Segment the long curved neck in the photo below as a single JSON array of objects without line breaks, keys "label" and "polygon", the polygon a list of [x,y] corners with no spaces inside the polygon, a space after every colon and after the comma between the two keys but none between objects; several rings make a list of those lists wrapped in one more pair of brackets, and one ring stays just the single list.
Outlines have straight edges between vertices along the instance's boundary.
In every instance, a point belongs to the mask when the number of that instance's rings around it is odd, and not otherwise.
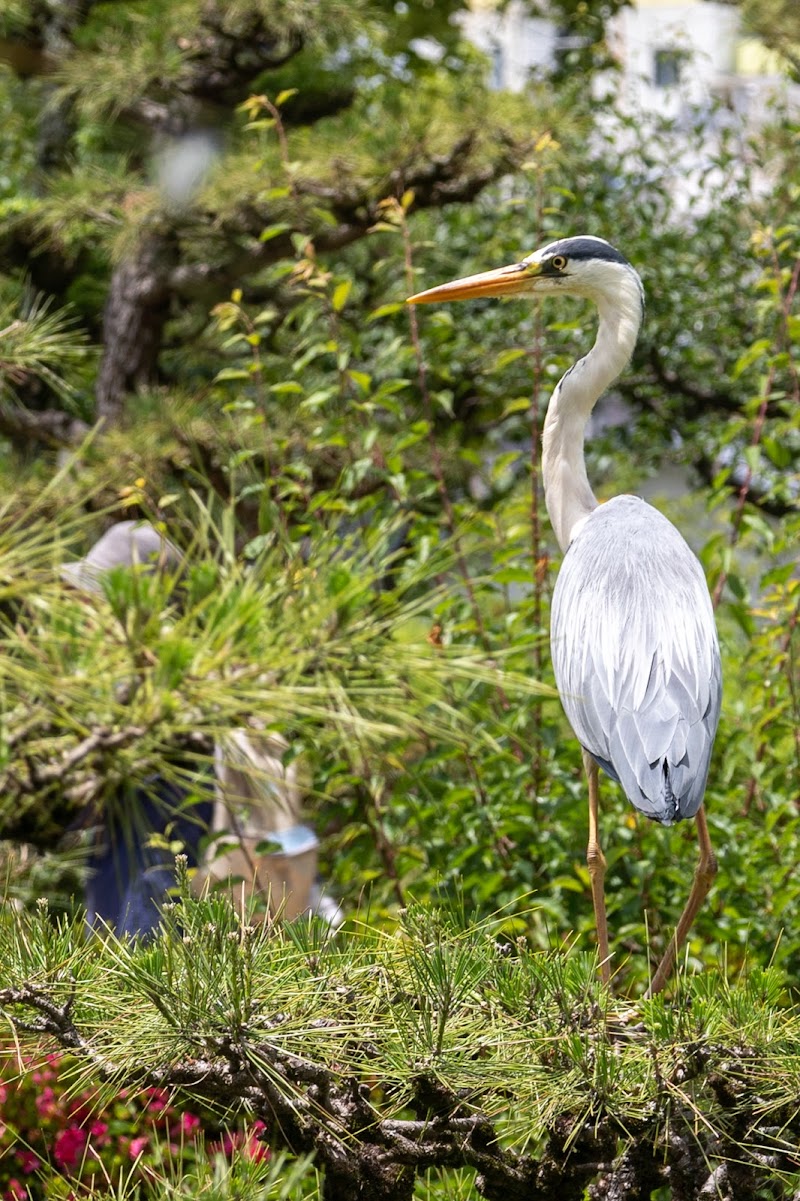
[{"label": "long curved neck", "polygon": [[543,429],[542,470],[545,500],[553,529],[562,550],[566,550],[581,523],[598,506],[587,477],[583,448],[586,425],[596,401],[625,367],[631,356],[642,320],[642,299],[638,280],[632,277],[629,285],[621,287],[613,302],[601,294],[592,297],[598,308],[599,324],[596,340],[591,350],[568,370],[556,386],[549,403]]}]

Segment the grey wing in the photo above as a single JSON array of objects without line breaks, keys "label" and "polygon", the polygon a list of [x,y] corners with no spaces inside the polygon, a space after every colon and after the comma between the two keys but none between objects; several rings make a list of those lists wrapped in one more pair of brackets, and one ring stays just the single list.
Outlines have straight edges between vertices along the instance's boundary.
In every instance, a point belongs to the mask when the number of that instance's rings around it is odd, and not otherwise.
[{"label": "grey wing", "polygon": [[638,498],[617,497],[593,512],[567,551],[554,592],[551,621],[551,647],[556,680],[564,709],[580,742],[610,775],[619,781],[631,802],[646,815],[666,824],[695,815],[702,802],[721,702],[721,666],[712,606],[701,566],[679,533],[663,515]]}]

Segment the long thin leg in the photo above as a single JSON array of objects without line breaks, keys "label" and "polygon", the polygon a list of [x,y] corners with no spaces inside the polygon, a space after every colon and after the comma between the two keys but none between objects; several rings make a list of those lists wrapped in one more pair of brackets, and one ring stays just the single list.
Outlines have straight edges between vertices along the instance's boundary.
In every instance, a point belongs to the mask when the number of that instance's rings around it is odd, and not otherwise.
[{"label": "long thin leg", "polygon": [[696,816],[697,829],[700,857],[695,873],[691,891],[673,937],[670,941],[646,994],[647,998],[653,996],[663,989],[672,971],[679,951],[683,945],[696,916],[711,888],[718,869],[717,860],[711,845],[704,808],[702,805]]},{"label": "long thin leg", "polygon": [[599,793],[599,770],[597,764],[588,752],[583,751],[583,760],[588,782],[589,800],[589,833],[586,858],[591,884],[599,953],[601,977],[605,984],[610,983],[610,955],[604,893],[604,878],[606,870],[606,861],[599,842],[598,825]]}]

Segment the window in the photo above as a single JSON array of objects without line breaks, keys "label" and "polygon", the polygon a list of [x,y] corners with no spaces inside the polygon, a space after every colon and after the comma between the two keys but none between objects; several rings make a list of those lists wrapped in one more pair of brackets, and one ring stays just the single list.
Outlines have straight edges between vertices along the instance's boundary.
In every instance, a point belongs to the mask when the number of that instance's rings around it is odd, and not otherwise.
[{"label": "window", "polygon": [[673,49],[660,49],[655,51],[654,60],[654,80],[656,86],[665,88],[675,86],[680,82],[683,66],[687,57],[684,51]]},{"label": "window", "polygon": [[489,85],[490,89],[495,90],[502,90],[504,86],[505,62],[504,50],[502,45],[499,40],[493,40],[490,47],[491,59],[491,73]]}]

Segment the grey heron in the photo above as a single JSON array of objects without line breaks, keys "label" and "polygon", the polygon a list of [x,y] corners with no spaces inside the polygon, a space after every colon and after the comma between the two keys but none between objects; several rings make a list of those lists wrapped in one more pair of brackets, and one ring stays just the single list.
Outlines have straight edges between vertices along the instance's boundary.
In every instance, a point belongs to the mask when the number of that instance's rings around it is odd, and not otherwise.
[{"label": "grey heron", "polygon": [[658,510],[636,497],[624,494],[599,505],[587,478],[583,447],[587,422],[596,401],[629,362],[643,318],[644,291],[638,274],[622,254],[602,238],[579,236],[557,240],[512,265],[449,282],[408,298],[414,304],[499,296],[569,295],[590,299],[598,309],[598,330],[593,347],[564,374],[549,399],[542,437],[542,474],[546,506],[563,558],[552,600],[550,636],[554,672],[563,707],[581,746],[588,780],[589,831],[587,852],[602,978],[607,984],[612,976],[604,893],[605,861],[598,834],[599,768],[619,783],[636,809],[662,825],[695,817],[700,857],[686,906],[649,987],[649,996],[663,989],[697,913],[711,888],[717,867],[702,803],[721,703],[720,655],[712,605],[702,567],[679,532]]}]

